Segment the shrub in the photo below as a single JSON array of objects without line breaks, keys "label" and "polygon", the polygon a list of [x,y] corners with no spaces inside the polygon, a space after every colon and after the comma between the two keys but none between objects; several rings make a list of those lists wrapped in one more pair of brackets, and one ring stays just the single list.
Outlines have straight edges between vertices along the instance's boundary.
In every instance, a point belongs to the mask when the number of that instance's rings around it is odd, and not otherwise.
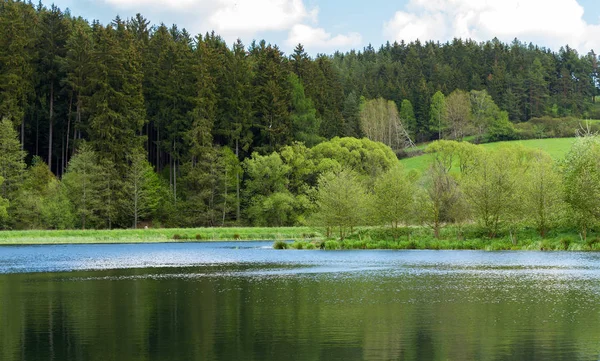
[{"label": "shrub", "polygon": [[341,248],[339,242],[334,240],[328,240],[330,241],[326,241],[324,245],[324,249],[329,250],[338,250]]},{"label": "shrub", "polygon": [[278,240],[274,242],[273,247],[275,249],[281,250],[286,249],[290,248],[289,247],[288,243],[282,240]]}]

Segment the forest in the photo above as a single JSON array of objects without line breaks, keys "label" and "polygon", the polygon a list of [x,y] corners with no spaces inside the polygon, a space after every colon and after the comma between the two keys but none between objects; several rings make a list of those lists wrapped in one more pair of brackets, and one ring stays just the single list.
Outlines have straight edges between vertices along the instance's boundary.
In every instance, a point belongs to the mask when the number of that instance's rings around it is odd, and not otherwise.
[{"label": "forest", "polygon": [[[598,198],[584,196],[585,179],[600,174],[594,159],[598,146],[594,137],[582,137],[564,162],[557,164],[543,154],[515,148],[489,153],[461,140],[467,137],[476,142],[543,136],[574,136],[574,129],[559,134],[546,131],[581,118],[600,118],[596,107],[598,59],[595,53],[581,54],[566,45],[557,52],[516,40],[508,45],[495,39],[485,42],[457,39],[447,42],[387,43],[376,49],[370,45],[361,50],[309,56],[300,43],[290,55],[263,40],[246,45],[238,41],[230,45],[212,31],[197,36],[175,26],[153,25],[140,14],[124,19],[117,17],[109,24],[90,22],[60,9],[22,1],[2,0],[0,8],[0,229],[35,229],[222,226],[229,225],[276,226],[318,224],[337,230],[341,239],[357,225],[376,224],[428,224],[436,233],[447,223],[478,222],[490,237],[525,218],[543,234],[558,221],[575,220],[583,234],[592,224],[585,220],[599,216]],[[415,144],[433,141],[431,169],[423,174],[402,171],[397,163]],[[530,198],[530,208],[537,202],[558,208],[544,209],[536,218],[516,196],[526,191],[533,198],[537,187],[560,187],[543,193],[557,197],[551,201]],[[486,185],[499,192],[494,199],[482,199]],[[539,184],[536,171],[549,173],[549,184]],[[522,203],[524,214],[505,205]],[[496,180],[486,177],[488,171],[499,172]],[[387,215],[374,214],[388,206]]]}]

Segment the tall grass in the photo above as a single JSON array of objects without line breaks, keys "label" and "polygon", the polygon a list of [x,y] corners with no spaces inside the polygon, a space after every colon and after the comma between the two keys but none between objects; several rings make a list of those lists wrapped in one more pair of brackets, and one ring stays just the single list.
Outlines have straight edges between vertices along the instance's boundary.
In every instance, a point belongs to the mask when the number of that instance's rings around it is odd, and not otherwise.
[{"label": "tall grass", "polygon": [[291,240],[322,237],[319,231],[310,227],[280,227],[276,228],[260,227],[229,227],[225,228],[163,229],[130,229],[108,230],[68,230],[46,231],[39,230],[25,231],[0,231],[0,245],[37,244],[61,244],[84,243],[143,243],[166,242],[215,241],[254,240]]}]

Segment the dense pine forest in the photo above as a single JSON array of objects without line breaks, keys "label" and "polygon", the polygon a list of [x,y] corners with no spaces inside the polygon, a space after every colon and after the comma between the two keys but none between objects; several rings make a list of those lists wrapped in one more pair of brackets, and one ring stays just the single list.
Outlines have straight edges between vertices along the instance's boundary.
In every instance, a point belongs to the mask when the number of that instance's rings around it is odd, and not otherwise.
[{"label": "dense pine forest", "polygon": [[300,44],[287,56],[276,46],[263,41],[228,44],[214,32],[196,35],[174,26],[153,25],[140,14],[126,19],[117,17],[109,24],[88,21],[58,8],[11,0],[1,0],[0,13],[0,228],[109,228],[145,225],[164,226],[293,225],[316,221],[312,215],[319,204],[318,185],[328,183],[327,173],[336,172],[341,180],[349,169],[364,180],[367,194],[375,189],[375,178],[394,168],[398,156],[415,143],[441,139],[460,140],[467,135],[479,140],[515,139],[538,135],[531,124],[554,125],[577,118],[600,118],[596,111],[598,58],[593,51],[583,55],[566,45],[557,52],[515,40],[509,45],[494,39],[483,43],[458,39],[445,43],[434,42],[388,43],[376,49],[370,45],[359,51],[309,56]]}]

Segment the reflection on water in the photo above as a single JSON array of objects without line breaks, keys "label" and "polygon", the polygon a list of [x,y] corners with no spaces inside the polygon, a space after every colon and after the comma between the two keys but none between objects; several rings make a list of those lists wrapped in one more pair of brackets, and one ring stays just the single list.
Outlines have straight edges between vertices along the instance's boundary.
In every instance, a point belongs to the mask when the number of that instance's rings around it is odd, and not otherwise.
[{"label": "reflection on water", "polygon": [[0,360],[599,360],[600,353],[600,254],[584,253],[433,251],[279,251],[268,249],[269,243],[213,243],[207,244],[117,245],[16,247],[0,247]]}]

